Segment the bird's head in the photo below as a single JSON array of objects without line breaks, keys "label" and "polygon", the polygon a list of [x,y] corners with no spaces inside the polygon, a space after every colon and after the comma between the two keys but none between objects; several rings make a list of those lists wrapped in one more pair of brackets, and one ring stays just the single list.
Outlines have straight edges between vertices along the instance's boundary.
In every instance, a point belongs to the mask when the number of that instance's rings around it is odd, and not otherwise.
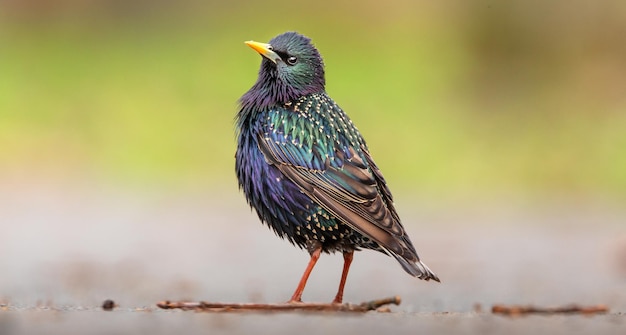
[{"label": "bird's head", "polygon": [[263,97],[256,96],[256,100],[263,100],[263,104],[282,103],[294,100],[305,95],[324,91],[325,82],[323,61],[318,51],[313,45],[309,38],[295,32],[287,32],[273,38],[269,43],[262,43],[251,41],[244,42],[259,53],[263,58],[257,82],[249,92]]}]

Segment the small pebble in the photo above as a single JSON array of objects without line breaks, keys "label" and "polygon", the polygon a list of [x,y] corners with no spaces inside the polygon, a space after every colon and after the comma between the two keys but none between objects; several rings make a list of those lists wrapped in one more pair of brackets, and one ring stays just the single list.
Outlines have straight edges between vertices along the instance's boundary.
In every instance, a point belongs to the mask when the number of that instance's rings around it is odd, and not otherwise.
[{"label": "small pebble", "polygon": [[106,311],[110,311],[114,309],[115,305],[116,306],[114,301],[109,299],[108,299],[104,301],[102,305],[102,309]]}]

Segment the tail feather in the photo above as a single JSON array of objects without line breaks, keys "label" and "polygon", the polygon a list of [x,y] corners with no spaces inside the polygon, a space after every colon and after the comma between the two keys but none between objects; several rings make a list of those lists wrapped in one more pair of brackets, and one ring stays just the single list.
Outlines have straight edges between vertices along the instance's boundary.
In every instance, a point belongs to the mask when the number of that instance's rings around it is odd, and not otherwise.
[{"label": "tail feather", "polygon": [[413,276],[426,281],[432,280],[440,282],[440,280],[435,273],[431,270],[423,263],[419,260],[416,262],[410,262],[398,255],[394,253],[390,253],[401,265],[406,272]]}]

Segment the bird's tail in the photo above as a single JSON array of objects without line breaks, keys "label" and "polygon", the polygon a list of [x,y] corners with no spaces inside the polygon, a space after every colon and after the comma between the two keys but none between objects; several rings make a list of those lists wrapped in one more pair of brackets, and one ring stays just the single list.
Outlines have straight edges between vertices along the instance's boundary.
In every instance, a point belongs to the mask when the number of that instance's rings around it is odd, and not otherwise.
[{"label": "bird's tail", "polygon": [[432,280],[440,282],[440,279],[423,263],[418,259],[417,262],[411,262],[400,256],[393,253],[389,253],[394,256],[398,262],[402,265],[403,269],[408,273],[413,276],[426,281]]}]

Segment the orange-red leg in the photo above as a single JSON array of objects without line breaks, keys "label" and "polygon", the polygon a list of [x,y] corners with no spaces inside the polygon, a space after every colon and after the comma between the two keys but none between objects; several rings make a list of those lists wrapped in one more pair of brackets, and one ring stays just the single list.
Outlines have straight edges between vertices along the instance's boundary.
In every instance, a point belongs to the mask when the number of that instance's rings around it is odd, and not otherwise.
[{"label": "orange-red leg", "polygon": [[344,260],[344,264],[341,278],[339,286],[338,291],[334,300],[333,299],[333,303],[339,304],[342,303],[343,297],[343,293],[345,284],[350,266],[353,259],[353,257],[354,251],[350,251],[348,252],[344,252],[343,254]]},{"label": "orange-red leg", "polygon": [[321,245],[317,247],[310,253],[311,257],[309,262],[294,293],[288,303],[294,303],[301,302],[301,297],[303,293],[305,287],[310,274],[320,256],[322,249]]}]

